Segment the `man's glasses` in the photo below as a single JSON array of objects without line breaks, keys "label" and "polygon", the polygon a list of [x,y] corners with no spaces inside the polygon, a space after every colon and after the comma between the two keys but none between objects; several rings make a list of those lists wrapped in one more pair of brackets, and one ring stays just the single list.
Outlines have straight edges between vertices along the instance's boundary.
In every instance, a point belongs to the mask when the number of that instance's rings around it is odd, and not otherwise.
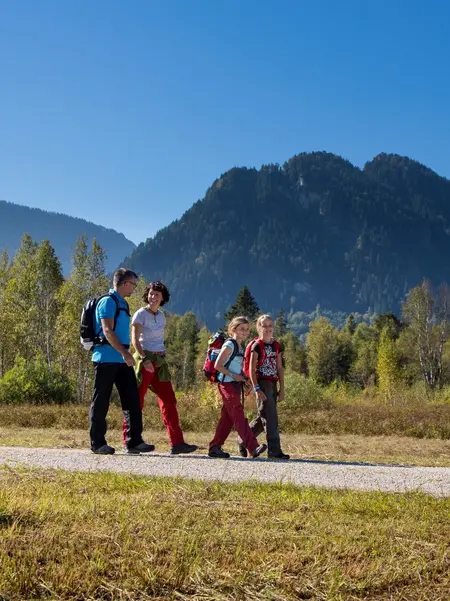
[{"label": "man's glasses", "polygon": [[124,283],[128,283],[132,284],[133,288],[136,288],[137,287],[137,283],[135,282],[133,282],[129,280],[128,280]]}]

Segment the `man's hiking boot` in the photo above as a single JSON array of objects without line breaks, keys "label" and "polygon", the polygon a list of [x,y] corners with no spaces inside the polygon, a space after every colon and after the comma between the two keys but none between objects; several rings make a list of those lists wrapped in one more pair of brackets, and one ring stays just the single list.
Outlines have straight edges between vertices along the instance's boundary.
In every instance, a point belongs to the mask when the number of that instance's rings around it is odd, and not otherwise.
[{"label": "man's hiking boot", "polygon": [[271,459],[284,460],[289,460],[290,458],[290,456],[289,455],[284,453],[280,450],[280,451],[273,453],[269,452],[267,456]]},{"label": "man's hiking boot", "polygon": [[197,445],[194,445],[184,442],[172,446],[170,451],[171,455],[184,454],[192,453],[198,449]]},{"label": "man's hiking boot", "polygon": [[147,453],[151,452],[155,450],[155,446],[151,444],[148,444],[144,442],[141,443],[133,447],[128,448],[127,450],[128,454],[136,454]]},{"label": "man's hiking boot", "polygon": [[259,456],[267,450],[267,444],[260,444],[252,453],[252,457],[255,458],[259,457]]},{"label": "man's hiking boot", "polygon": [[238,446],[238,452],[241,457],[245,458],[248,456],[248,452],[247,449],[243,443],[239,443]]},{"label": "man's hiking boot", "polygon": [[225,459],[230,457],[230,454],[224,451],[221,447],[217,446],[213,446],[209,448],[208,456],[210,457],[217,458],[221,458]]},{"label": "man's hiking boot", "polygon": [[101,455],[113,455],[115,452],[115,448],[110,446],[106,444],[96,449],[94,448],[91,449],[93,453]]}]

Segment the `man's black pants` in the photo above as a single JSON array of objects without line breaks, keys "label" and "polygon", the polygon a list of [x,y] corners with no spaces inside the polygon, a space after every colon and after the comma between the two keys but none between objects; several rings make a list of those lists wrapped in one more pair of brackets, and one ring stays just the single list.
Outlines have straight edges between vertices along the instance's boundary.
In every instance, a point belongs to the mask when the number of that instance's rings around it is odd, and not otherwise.
[{"label": "man's black pants", "polygon": [[142,437],[143,424],[142,413],[134,369],[123,363],[94,363],[95,377],[93,397],[90,409],[90,432],[91,448],[95,450],[106,444],[105,436],[107,428],[106,417],[108,412],[113,385],[115,384],[118,391],[125,420],[126,426],[125,440],[127,448],[136,446],[143,442]]}]

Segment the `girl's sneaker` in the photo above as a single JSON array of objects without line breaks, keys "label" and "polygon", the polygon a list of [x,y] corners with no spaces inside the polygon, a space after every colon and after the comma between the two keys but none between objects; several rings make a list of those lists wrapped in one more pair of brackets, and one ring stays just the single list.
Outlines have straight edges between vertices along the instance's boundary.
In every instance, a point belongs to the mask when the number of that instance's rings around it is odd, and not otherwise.
[{"label": "girl's sneaker", "polygon": [[248,456],[248,452],[244,444],[243,443],[239,443],[238,446],[238,452],[241,457],[245,458]]},{"label": "girl's sneaker", "polygon": [[259,457],[261,454],[267,450],[267,444],[260,444],[252,453],[252,457],[255,458]]},{"label": "girl's sneaker", "polygon": [[230,454],[224,451],[221,447],[217,446],[211,446],[209,450],[208,455],[209,457],[216,458],[221,458],[225,459],[230,457]]}]

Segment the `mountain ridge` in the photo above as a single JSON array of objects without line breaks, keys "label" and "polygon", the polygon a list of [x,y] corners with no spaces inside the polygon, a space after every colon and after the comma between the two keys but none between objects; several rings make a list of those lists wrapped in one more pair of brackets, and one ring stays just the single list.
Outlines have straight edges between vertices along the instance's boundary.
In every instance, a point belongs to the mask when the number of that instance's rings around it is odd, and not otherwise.
[{"label": "mountain ridge", "polygon": [[203,199],[199,200],[179,218],[139,245],[123,263],[143,274],[148,279],[164,278],[172,292],[171,309],[180,313],[191,309],[211,326],[215,326],[242,286],[247,284],[264,311],[276,312],[282,307],[290,313],[312,309],[318,304],[326,308],[344,311],[365,311],[368,307],[379,312],[399,309],[404,294],[425,276],[437,282],[448,277],[443,258],[450,250],[450,181],[412,159],[394,154],[380,153],[360,168],[338,155],[322,151],[295,155],[281,166],[277,164],[264,165],[260,168],[233,167],[211,183]]},{"label": "mountain ridge", "polygon": [[79,236],[86,234],[91,241],[94,236],[107,253],[106,266],[107,271],[112,271],[122,262],[123,258],[135,249],[136,245],[121,233],[114,230],[78,217],[73,217],[64,213],[46,211],[42,209],[29,207],[0,199],[0,249],[6,248],[11,257],[19,246],[22,235],[27,232],[37,243],[47,238],[54,248],[63,268],[63,272],[67,275],[71,268],[71,253]]}]

